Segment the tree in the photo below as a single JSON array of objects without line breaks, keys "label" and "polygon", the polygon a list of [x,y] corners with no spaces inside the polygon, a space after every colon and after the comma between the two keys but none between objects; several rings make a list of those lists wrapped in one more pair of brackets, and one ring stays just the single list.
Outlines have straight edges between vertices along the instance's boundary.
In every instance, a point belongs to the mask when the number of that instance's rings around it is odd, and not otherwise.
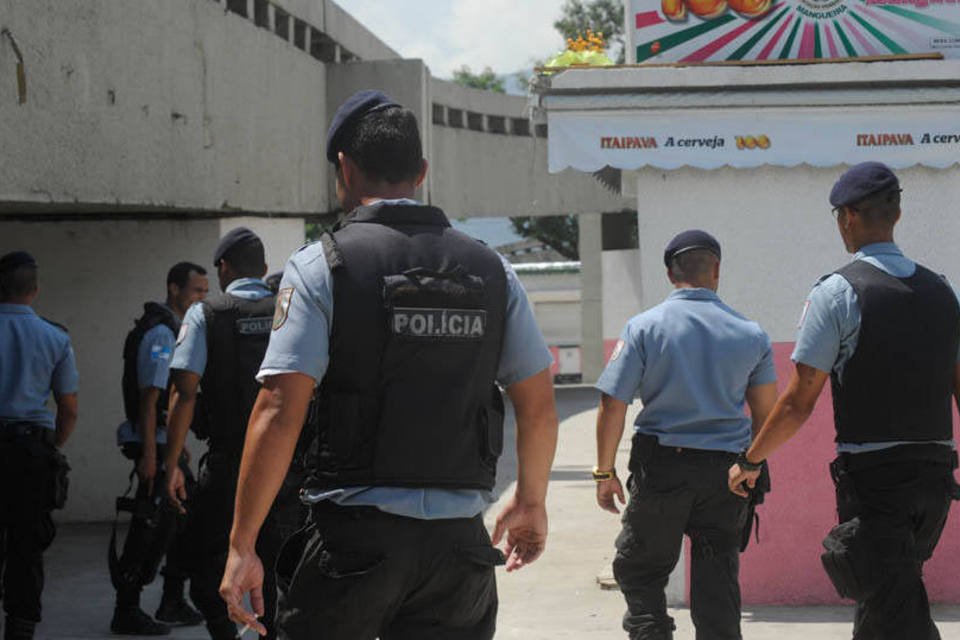
[{"label": "tree", "polygon": [[580,35],[586,35],[588,29],[603,35],[606,40],[608,51],[616,54],[616,63],[621,64],[625,61],[624,38],[624,12],[621,0],[566,0],[561,10],[563,16],[553,23],[555,28],[565,39],[575,39]]},{"label": "tree", "polygon": [[494,73],[490,67],[485,67],[481,73],[473,73],[469,66],[464,65],[453,72],[453,81],[458,84],[466,87],[490,91],[498,93],[505,93],[504,79]]},{"label": "tree", "polygon": [[511,224],[515,232],[525,237],[537,239],[549,246],[569,260],[578,260],[579,230],[577,217],[573,215],[563,216],[517,217],[510,218]]}]

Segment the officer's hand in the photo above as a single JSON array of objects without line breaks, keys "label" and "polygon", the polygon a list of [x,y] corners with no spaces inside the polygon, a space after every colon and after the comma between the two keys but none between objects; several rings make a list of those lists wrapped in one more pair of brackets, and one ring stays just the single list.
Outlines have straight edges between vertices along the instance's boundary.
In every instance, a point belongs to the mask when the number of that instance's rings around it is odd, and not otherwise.
[{"label": "officer's hand", "polygon": [[760,470],[752,471],[744,471],[738,464],[734,464],[729,470],[729,475],[728,486],[732,492],[742,497],[749,497],[748,488],[753,489],[760,474]]},{"label": "officer's hand", "polygon": [[[221,597],[227,605],[229,617],[235,622],[249,627],[261,635],[266,635],[266,629],[256,618],[264,616],[264,602],[262,592],[264,573],[263,565],[254,551],[242,552],[231,546],[219,592]],[[249,592],[252,612],[245,609],[243,602],[244,596]]]},{"label": "officer's hand", "polygon": [[597,482],[596,492],[598,505],[604,510],[618,515],[620,512],[616,504],[615,497],[618,498],[621,505],[626,503],[623,486],[619,479],[615,476],[609,479]]},{"label": "officer's hand", "polygon": [[140,482],[145,484],[148,488],[148,495],[153,495],[154,481],[157,474],[157,465],[156,454],[145,453],[139,460],[137,466],[137,472]]},{"label": "officer's hand", "polygon": [[544,551],[548,528],[548,521],[545,505],[524,505],[514,495],[497,517],[491,543],[497,546],[506,533],[506,544],[503,551],[507,559],[505,568],[509,572],[520,569],[536,560]]},{"label": "officer's hand", "polygon": [[183,504],[187,497],[186,486],[184,475],[182,471],[179,467],[175,466],[167,473],[166,493],[169,501],[181,514],[185,514],[186,510]]}]

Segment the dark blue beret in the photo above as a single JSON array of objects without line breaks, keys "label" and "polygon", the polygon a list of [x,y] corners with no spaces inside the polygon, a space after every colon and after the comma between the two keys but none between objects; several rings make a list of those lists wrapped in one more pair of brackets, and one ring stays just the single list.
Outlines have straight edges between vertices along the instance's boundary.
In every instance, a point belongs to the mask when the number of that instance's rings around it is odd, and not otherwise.
[{"label": "dark blue beret", "polygon": [[899,183],[898,179],[891,169],[881,162],[865,162],[853,166],[842,175],[833,186],[829,198],[830,204],[835,207],[848,206],[856,203],[873,194],[889,190],[899,189]]},{"label": "dark blue beret", "polygon": [[215,251],[213,260],[214,266],[218,266],[226,253],[236,246],[251,243],[258,243],[262,245],[261,239],[252,231],[248,228],[244,227],[238,227],[233,229],[223,236]]},{"label": "dark blue beret", "polygon": [[0,257],[0,272],[8,272],[24,266],[30,266],[36,268],[37,264],[32,255],[24,251],[13,251]]},{"label": "dark blue beret", "polygon": [[672,260],[677,256],[687,251],[697,249],[705,249],[715,254],[719,260],[721,257],[721,250],[718,241],[711,235],[705,231],[693,229],[682,232],[674,237],[667,245],[664,252],[664,263],[669,267]]},{"label": "dark blue beret", "polygon": [[339,107],[334,115],[328,130],[326,152],[328,160],[332,163],[336,163],[339,152],[342,148],[344,138],[362,117],[367,114],[388,108],[401,106],[383,92],[376,90],[364,90],[354,94]]}]

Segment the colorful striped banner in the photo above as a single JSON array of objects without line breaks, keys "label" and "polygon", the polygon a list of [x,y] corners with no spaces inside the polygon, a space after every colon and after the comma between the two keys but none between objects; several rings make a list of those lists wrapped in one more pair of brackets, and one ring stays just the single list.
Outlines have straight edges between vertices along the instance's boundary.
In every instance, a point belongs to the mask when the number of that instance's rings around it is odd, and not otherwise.
[{"label": "colorful striped banner", "polygon": [[[709,62],[713,61],[823,59],[898,54],[940,53],[946,58],[960,58],[960,0],[783,0],[774,3],[769,0],[670,0],[670,13],[665,13],[660,3],[668,0],[630,0],[632,12],[630,46],[637,62]],[[677,11],[678,1],[683,3],[685,10]]]}]

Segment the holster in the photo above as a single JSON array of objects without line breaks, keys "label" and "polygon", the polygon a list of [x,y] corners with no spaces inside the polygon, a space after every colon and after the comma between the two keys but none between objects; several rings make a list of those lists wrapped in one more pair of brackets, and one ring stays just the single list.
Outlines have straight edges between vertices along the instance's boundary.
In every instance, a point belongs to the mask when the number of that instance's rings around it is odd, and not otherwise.
[{"label": "holster", "polygon": [[49,495],[49,502],[52,509],[63,509],[67,501],[69,485],[69,472],[71,469],[66,457],[62,452],[54,448],[51,454],[51,467]]},{"label": "holster", "polygon": [[752,531],[756,539],[759,544],[759,531],[760,521],[759,516],[756,512],[757,506],[765,501],[765,495],[771,491],[771,481],[768,463],[764,460],[761,464],[760,474],[753,488],[749,489],[749,493],[744,523],[741,531],[740,546],[740,553],[744,552],[749,544]]}]

